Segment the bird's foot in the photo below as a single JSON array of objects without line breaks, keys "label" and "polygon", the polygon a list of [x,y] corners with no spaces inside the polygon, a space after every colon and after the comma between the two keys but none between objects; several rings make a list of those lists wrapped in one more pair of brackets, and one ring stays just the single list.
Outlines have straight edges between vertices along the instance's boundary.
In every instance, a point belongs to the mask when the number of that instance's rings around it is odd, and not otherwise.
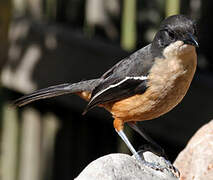
[{"label": "bird's foot", "polygon": [[173,173],[177,175],[177,177],[180,177],[180,173],[178,169],[174,166],[173,165],[171,162],[163,157],[161,157],[165,163],[166,165]]},{"label": "bird's foot", "polygon": [[159,171],[157,170],[163,171],[163,168],[160,166],[154,163],[149,162],[147,161],[143,158],[137,153],[133,155],[137,160],[145,166],[154,170],[156,170]]},{"label": "bird's foot", "polygon": [[162,172],[170,170],[168,171],[170,171],[178,177],[180,177],[180,173],[178,169],[172,165],[172,163],[164,158],[165,157],[159,157],[158,161],[151,161],[155,159],[146,160],[146,155],[144,159],[144,152],[141,156],[140,154],[142,153],[138,152],[140,153],[137,153],[133,155],[139,162],[143,164],[143,166],[147,167],[156,171],[160,171]]}]

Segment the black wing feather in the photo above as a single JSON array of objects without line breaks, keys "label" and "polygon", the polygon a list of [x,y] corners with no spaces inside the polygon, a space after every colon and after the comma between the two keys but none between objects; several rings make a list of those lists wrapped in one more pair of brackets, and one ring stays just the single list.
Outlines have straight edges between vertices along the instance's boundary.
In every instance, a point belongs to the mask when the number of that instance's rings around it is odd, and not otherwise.
[{"label": "black wing feather", "polygon": [[146,80],[132,78],[130,77],[125,79],[124,79],[119,82],[115,84],[113,84],[107,88],[100,91],[93,96],[89,102],[83,114],[84,114],[89,110],[99,104],[103,104],[107,102],[111,102],[129,97],[135,94],[139,94],[144,93],[147,87],[146,84]]},{"label": "black wing feather", "polygon": [[83,114],[84,114],[90,109],[97,105],[115,101],[132,96],[132,95],[142,93],[146,90],[146,81],[141,77],[147,77],[150,70],[154,62],[154,58],[151,52],[152,46],[150,44],[145,47],[137,51],[128,57],[120,61],[105,73],[103,75],[100,79],[100,84],[93,89],[92,93],[91,98]]}]

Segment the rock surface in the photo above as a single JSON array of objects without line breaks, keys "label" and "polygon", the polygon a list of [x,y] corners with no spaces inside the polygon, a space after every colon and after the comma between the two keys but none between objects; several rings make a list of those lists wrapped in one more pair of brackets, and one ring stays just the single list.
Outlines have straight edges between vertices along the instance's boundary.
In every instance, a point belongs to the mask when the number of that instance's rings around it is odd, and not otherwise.
[{"label": "rock surface", "polygon": [[102,157],[90,163],[80,174],[75,180],[130,180],[176,180],[178,179],[176,175],[169,166],[172,165],[167,161],[165,161],[165,159],[161,157],[159,157],[154,154],[150,152],[143,153],[145,160],[156,164],[164,170],[160,171],[162,170],[155,170],[142,164],[133,157],[130,156],[126,154],[110,154]]},{"label": "rock surface", "polygon": [[213,180],[213,120],[207,124],[200,128],[197,132],[191,139],[186,147],[178,156],[174,164],[179,170],[181,175],[181,180]]}]

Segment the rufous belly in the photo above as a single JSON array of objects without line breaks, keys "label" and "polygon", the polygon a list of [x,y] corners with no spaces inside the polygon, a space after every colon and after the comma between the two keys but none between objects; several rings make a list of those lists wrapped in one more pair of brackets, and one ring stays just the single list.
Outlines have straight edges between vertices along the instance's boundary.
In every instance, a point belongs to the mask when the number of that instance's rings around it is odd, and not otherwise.
[{"label": "rufous belly", "polygon": [[197,59],[195,51],[192,51],[190,54],[175,58],[166,60],[167,59],[158,59],[153,67],[150,71],[150,75],[148,77],[147,90],[142,94],[138,94],[128,98],[119,101],[114,103],[107,107],[107,108],[112,114],[115,119],[119,119],[124,122],[129,121],[140,121],[153,119],[158,117],[166,113],[175,107],[182,100],[186,93],[189,87],[195,72]]}]

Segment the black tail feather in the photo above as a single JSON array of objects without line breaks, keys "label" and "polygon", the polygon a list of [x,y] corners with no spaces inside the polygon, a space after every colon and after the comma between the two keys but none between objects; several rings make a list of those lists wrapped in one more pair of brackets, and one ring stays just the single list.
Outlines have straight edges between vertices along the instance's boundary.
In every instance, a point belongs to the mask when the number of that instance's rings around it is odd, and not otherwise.
[{"label": "black tail feather", "polygon": [[60,84],[62,85],[54,86],[50,87],[33,92],[32,94],[26,95],[14,101],[14,104],[18,106],[22,106],[29,103],[37,100],[42,99],[48,98],[61,95],[69,93],[69,91],[64,89],[65,87],[69,87],[69,84]]},{"label": "black tail feather", "polygon": [[62,84],[38,90],[30,94],[24,96],[14,101],[14,105],[19,106],[19,107],[27,104],[40,99],[44,99],[62,95],[72,93],[87,91],[91,92],[95,86],[99,83],[99,79],[92,79],[94,80],[82,81],[78,83],[70,84],[71,83]]}]

